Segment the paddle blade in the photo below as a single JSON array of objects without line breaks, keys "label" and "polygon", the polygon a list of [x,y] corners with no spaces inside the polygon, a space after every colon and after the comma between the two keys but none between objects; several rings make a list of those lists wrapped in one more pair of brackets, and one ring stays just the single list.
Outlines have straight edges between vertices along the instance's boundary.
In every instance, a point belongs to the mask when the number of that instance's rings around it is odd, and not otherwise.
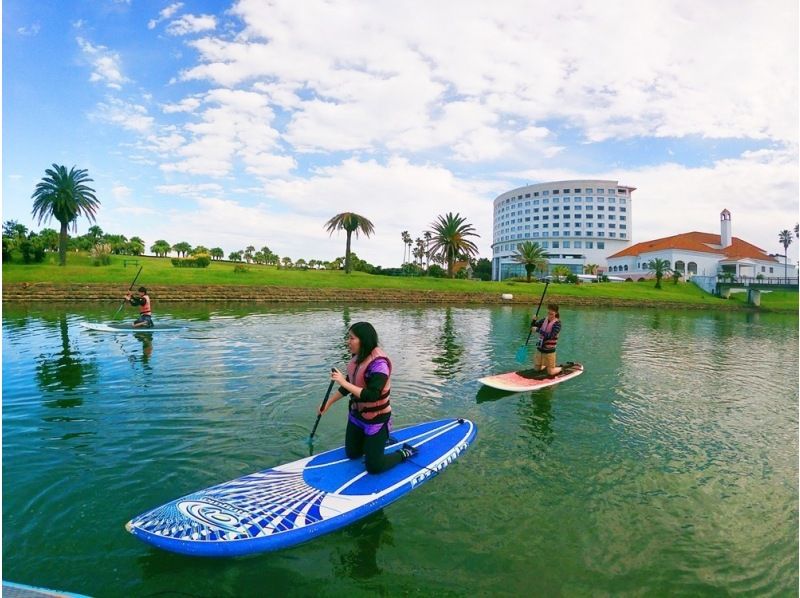
[{"label": "paddle blade", "polygon": [[528,350],[527,345],[523,345],[517,350],[516,355],[516,361],[520,363],[524,363],[528,358]]}]

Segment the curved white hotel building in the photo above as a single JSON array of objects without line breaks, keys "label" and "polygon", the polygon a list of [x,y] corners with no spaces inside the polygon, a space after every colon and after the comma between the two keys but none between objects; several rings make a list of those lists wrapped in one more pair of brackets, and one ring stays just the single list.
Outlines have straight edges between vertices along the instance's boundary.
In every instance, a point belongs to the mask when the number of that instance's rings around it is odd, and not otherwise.
[{"label": "curved white hotel building", "polygon": [[550,269],[558,265],[565,265],[577,274],[581,274],[585,265],[596,264],[605,270],[607,257],[628,247],[632,236],[632,194],[634,187],[622,186],[612,180],[568,180],[528,185],[503,193],[494,200],[492,279],[497,280],[526,275],[524,265],[514,261],[517,245],[525,241],[537,242],[547,253]]}]

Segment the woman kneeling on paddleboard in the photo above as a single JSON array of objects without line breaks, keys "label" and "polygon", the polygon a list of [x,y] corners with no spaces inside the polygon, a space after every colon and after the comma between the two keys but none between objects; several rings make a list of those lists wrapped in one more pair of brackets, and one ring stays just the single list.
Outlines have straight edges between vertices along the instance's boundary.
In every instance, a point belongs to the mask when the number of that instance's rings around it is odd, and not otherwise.
[{"label": "woman kneeling on paddleboard", "polygon": [[400,450],[384,455],[384,449],[391,430],[390,379],[392,366],[388,357],[378,346],[378,335],[373,326],[366,322],[357,322],[350,327],[347,342],[349,350],[353,356],[347,367],[347,375],[334,368],[330,379],[340,385],[329,401],[320,408],[318,413],[323,415],[333,403],[350,394],[348,420],[346,429],[345,450],[348,458],[355,459],[364,455],[367,473],[378,473],[388,470],[416,453],[416,448],[405,444]]},{"label": "woman kneeling on paddleboard", "polygon": [[546,317],[532,323],[532,328],[537,329],[540,336],[535,356],[534,369],[538,370],[542,370],[546,368],[549,376],[555,376],[561,372],[562,368],[557,366],[556,357],[556,347],[559,334],[561,330],[561,323],[559,317],[559,308],[557,304],[552,303],[548,305],[548,313]]}]

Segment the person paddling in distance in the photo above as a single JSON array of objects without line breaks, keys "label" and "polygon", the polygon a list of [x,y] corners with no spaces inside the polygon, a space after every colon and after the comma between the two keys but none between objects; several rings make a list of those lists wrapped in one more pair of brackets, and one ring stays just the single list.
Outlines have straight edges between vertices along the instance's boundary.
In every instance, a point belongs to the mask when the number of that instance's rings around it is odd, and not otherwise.
[{"label": "person paddling in distance", "polygon": [[129,291],[125,296],[125,301],[129,303],[133,306],[139,306],[140,314],[133,324],[133,328],[140,328],[145,327],[152,328],[154,325],[152,319],[151,301],[149,296],[145,287],[139,287],[138,292],[138,296],[134,297]]},{"label": "person paddling in distance", "polygon": [[333,367],[330,378],[340,386],[325,404],[317,410],[320,415],[324,414],[332,405],[345,396],[350,396],[345,441],[345,451],[348,458],[355,459],[364,456],[367,473],[380,473],[417,454],[417,448],[404,443],[400,450],[385,454],[384,449],[392,427],[392,410],[390,398],[392,364],[389,358],[378,345],[378,336],[374,327],[368,322],[356,322],[348,330],[347,344],[352,357],[347,366],[347,375]]},{"label": "person paddling in distance", "polygon": [[557,366],[556,355],[556,347],[559,334],[561,330],[561,322],[559,318],[559,309],[558,305],[554,303],[550,303],[547,307],[548,311],[547,316],[536,321],[532,322],[531,328],[538,331],[539,337],[534,363],[534,369],[538,370],[542,370],[546,369],[549,376],[554,377],[562,371],[561,367]]}]

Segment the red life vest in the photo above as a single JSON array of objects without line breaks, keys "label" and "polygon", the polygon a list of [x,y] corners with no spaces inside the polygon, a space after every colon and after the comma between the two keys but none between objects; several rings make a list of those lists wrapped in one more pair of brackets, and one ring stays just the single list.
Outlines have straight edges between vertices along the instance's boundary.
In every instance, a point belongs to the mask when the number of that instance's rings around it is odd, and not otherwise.
[{"label": "red life vest", "polygon": [[539,329],[540,339],[538,345],[544,352],[552,352],[555,350],[558,338],[557,334],[551,336],[553,328],[559,319],[550,320],[545,317]]},{"label": "red life vest", "polygon": [[151,305],[149,295],[145,294],[141,296],[140,300],[143,300],[144,302],[140,307],[140,315],[146,315],[151,316]]},{"label": "red life vest", "polygon": [[359,414],[363,419],[368,420],[374,419],[376,416],[392,412],[389,398],[391,383],[390,381],[392,366],[391,362],[386,354],[377,346],[367,357],[364,361],[357,363],[357,356],[354,356],[348,364],[347,369],[348,379],[350,382],[363,389],[367,386],[365,376],[367,370],[370,363],[379,358],[385,359],[389,367],[389,375],[378,400],[370,402],[354,401],[351,402],[351,409]]}]

